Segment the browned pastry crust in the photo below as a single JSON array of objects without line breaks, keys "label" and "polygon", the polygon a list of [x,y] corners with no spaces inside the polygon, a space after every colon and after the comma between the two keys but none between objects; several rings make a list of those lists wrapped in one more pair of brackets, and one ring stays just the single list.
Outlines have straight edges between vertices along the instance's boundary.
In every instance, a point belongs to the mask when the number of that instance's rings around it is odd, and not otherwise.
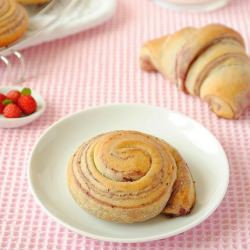
[{"label": "browned pastry crust", "polygon": [[[177,153],[173,156],[172,154],[174,150],[165,142],[149,135],[134,131],[114,131],[96,137],[79,147],[76,152],[69,161],[67,176],[68,176],[68,184],[71,194],[78,204],[88,212],[102,219],[123,223],[133,223],[147,220],[154,217],[163,211],[172,193],[174,184],[177,177],[177,167],[175,159],[179,158]],[[181,215],[180,210],[178,206],[179,211],[173,209],[167,214]],[[186,205],[179,199],[183,204]]]},{"label": "browned pastry crust", "polygon": [[164,214],[171,216],[179,216],[189,214],[195,203],[196,197],[194,181],[192,177],[191,173],[186,162],[183,159],[179,153],[173,148],[172,149],[172,154],[175,159],[177,166],[177,178],[175,182],[171,196],[164,210],[163,211]]},{"label": "browned pastry crust", "polygon": [[177,62],[173,59],[177,57],[179,52],[189,39],[197,33],[197,31],[195,28],[187,27],[188,28],[184,28],[170,36],[169,37],[164,43],[161,50],[161,54],[164,50],[164,53],[168,54],[170,56],[164,57],[161,56],[160,63],[160,65],[164,65],[164,67],[162,67],[160,71],[163,72],[164,76],[172,82],[176,84],[177,84],[178,80],[178,76],[176,73],[176,64]]},{"label": "browned pastry crust", "polygon": [[245,55],[239,54],[232,57],[225,58],[224,61],[213,68],[208,76],[204,81],[200,89],[200,97],[204,100],[208,102],[211,108],[214,112],[220,116],[225,116],[229,118],[239,117],[245,110],[249,106],[250,98],[250,58]]},{"label": "browned pastry crust", "polygon": [[141,68],[146,71],[157,71],[160,66],[159,67],[158,59],[160,55],[161,47],[161,46],[165,41],[167,38],[167,36],[165,36],[158,39],[155,39],[146,43],[144,47],[142,47],[141,52],[140,62],[141,64]]}]

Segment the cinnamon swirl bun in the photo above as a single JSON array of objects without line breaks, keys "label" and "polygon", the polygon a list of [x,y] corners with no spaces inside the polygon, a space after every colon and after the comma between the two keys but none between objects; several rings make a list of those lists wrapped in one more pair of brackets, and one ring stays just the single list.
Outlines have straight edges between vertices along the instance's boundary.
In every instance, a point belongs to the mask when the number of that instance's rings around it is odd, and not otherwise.
[{"label": "cinnamon swirl bun", "polygon": [[[134,131],[115,131],[100,135],[81,145],[70,159],[67,172],[69,189],[75,201],[84,209],[88,212],[102,219],[122,223],[133,223],[147,220],[156,216],[165,210],[167,214],[176,213],[177,210],[171,209],[166,205],[170,199],[177,179],[178,169],[180,170],[176,156],[173,155],[174,149],[164,141],[150,135]],[[180,189],[176,189],[176,194]]]}]

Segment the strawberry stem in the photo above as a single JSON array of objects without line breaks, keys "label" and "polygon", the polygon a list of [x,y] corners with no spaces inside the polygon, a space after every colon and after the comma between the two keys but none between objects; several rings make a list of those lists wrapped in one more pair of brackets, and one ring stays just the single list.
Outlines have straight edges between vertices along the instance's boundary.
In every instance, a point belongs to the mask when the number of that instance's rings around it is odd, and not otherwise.
[{"label": "strawberry stem", "polygon": [[31,89],[29,88],[23,88],[21,92],[22,95],[31,95]]},{"label": "strawberry stem", "polygon": [[6,106],[7,105],[11,103],[13,103],[13,101],[9,99],[6,99],[1,103]]}]

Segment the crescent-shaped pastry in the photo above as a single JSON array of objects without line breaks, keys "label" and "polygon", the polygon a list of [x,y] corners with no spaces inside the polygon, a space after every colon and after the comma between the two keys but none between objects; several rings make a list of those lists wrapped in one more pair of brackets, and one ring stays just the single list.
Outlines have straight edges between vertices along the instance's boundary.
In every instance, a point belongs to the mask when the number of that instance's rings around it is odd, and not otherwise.
[{"label": "crescent-shaped pastry", "polygon": [[194,28],[184,28],[171,35],[166,35],[162,37],[146,42],[141,50],[140,59],[142,69],[148,71],[159,71],[166,78],[177,85],[179,89],[190,95],[198,96],[209,104],[210,109],[218,116],[228,119],[238,119],[245,110],[250,107],[250,60],[246,53],[243,38],[237,31],[223,25],[217,24],[210,24],[198,29]]}]

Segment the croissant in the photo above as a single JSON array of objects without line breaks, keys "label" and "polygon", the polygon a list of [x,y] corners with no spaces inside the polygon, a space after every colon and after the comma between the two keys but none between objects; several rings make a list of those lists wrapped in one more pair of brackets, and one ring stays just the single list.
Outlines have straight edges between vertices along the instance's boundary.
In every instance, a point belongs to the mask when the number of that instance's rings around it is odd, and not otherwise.
[{"label": "croissant", "polygon": [[134,131],[116,131],[103,134],[98,136],[81,145],[70,159],[67,172],[69,189],[76,202],[84,209],[88,212],[102,219],[122,223],[133,223],[147,220],[156,216],[161,213],[174,216],[184,215],[189,213],[195,202],[195,191],[192,177],[186,164],[177,151],[164,141],[150,135]]},{"label": "croissant", "polygon": [[239,33],[232,29],[223,25],[217,24],[211,24],[198,29],[190,27],[182,29],[174,34],[149,41],[142,46],[140,56],[141,68],[146,71],[158,71],[168,80],[176,84],[178,88],[188,94],[195,96],[199,96],[203,101],[207,102],[211,110],[219,117],[230,119],[237,119],[250,105],[250,60],[245,51],[245,47],[243,39]]}]

